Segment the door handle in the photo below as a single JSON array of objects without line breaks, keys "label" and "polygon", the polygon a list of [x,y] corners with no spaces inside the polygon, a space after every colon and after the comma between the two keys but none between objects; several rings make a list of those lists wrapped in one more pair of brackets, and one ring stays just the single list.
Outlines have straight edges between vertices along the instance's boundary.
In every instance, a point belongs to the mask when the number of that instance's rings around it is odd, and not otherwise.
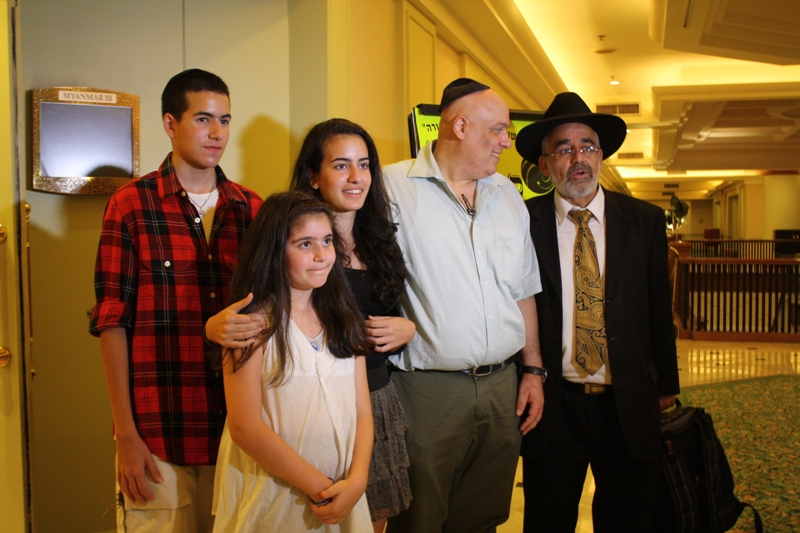
[{"label": "door handle", "polygon": [[5,348],[1,347],[0,348],[0,367],[4,367],[8,365],[10,361],[12,356],[10,351]]}]

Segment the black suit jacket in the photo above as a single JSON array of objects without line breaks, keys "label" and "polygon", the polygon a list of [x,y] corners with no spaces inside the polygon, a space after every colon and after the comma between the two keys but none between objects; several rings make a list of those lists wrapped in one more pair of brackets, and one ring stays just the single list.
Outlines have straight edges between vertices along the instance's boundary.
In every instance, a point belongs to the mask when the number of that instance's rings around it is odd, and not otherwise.
[{"label": "black suit jacket", "polygon": [[[605,313],[609,364],[611,368],[615,403],[626,441],[633,455],[639,459],[656,459],[660,444],[659,395],[678,394],[679,388],[675,341],[673,332],[670,285],[668,280],[666,226],[663,211],[652,204],[604,189],[606,226]],[[560,407],[562,364],[562,301],[561,278],[556,229],[554,192],[525,201],[530,214],[531,233],[537,255],[543,290],[536,296],[542,357],[550,375],[544,386],[545,400],[543,417],[535,429],[524,438],[522,452],[527,458],[535,460],[543,454],[553,434],[557,411]],[[574,302],[574,295],[566,295],[568,302]]]}]

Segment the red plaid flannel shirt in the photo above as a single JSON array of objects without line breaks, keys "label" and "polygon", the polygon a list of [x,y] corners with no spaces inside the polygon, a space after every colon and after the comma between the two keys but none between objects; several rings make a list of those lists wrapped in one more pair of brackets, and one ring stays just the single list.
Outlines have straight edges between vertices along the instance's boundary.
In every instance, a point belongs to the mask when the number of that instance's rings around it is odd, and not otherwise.
[{"label": "red plaid flannel shirt", "polygon": [[97,337],[104,328],[125,327],[128,339],[131,400],[134,418],[140,435],[153,454],[171,463],[190,466],[215,464],[226,414],[221,374],[210,370],[206,362],[203,326],[207,319],[225,307],[230,279],[235,266],[238,248],[263,201],[254,192],[227,180],[220,167],[216,167],[219,196],[210,243],[206,241],[201,220],[177,178],[170,153],[158,170],[121,187],[111,198],[106,208],[96,262],[95,279],[96,304],[91,313],[90,332]]}]

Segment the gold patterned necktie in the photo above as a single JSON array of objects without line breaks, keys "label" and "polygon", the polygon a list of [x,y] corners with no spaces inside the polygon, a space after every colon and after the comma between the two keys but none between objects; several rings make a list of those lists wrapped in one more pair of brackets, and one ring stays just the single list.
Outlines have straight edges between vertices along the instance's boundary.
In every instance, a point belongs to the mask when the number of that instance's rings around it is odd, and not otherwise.
[{"label": "gold patterned necktie", "polygon": [[603,283],[601,279],[594,238],[588,225],[592,213],[588,210],[572,210],[569,215],[578,224],[574,250],[575,312],[575,332],[574,353],[575,361],[590,375],[594,375],[607,360],[607,346],[604,315]]}]

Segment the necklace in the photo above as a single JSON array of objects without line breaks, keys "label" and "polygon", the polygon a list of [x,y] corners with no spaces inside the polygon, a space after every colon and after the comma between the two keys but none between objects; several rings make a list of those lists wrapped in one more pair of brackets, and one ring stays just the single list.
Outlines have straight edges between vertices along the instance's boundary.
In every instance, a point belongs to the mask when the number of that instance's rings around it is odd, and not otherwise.
[{"label": "necklace", "polygon": [[199,216],[201,219],[205,216],[205,212],[204,207],[208,202],[211,197],[214,193],[217,188],[216,182],[214,186],[202,204],[198,204],[192,197],[192,193],[188,193],[189,198],[191,203],[195,205],[198,211]]},{"label": "necklace", "polygon": [[313,349],[317,352],[321,352],[323,348],[324,337],[322,329],[315,337],[309,337],[304,334],[305,337],[310,344]]},{"label": "necklace", "polygon": [[[315,312],[311,309],[306,309],[305,312],[296,311],[291,317],[297,327],[298,327],[312,347],[317,352],[321,352],[323,348],[324,334]],[[308,330],[313,331],[320,331],[313,337],[308,336],[303,332]]]},{"label": "necklace", "polygon": [[321,345],[317,339],[309,339],[310,344],[312,347],[316,352],[320,352],[322,350],[322,346]]}]

